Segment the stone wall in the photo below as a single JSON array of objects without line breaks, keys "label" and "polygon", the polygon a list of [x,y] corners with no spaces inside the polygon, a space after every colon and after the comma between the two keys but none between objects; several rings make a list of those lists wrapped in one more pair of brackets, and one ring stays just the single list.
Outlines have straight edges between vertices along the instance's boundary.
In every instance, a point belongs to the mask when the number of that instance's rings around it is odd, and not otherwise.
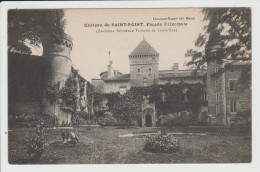
[{"label": "stone wall", "polygon": [[[144,81],[146,81],[147,85],[145,86],[150,86],[154,84],[154,83],[158,84],[159,82],[159,73],[158,69],[159,61],[159,56],[151,56],[153,57],[148,57],[130,58],[130,83],[131,87],[135,87],[144,86]],[[140,69],[140,73],[138,73],[138,69]],[[151,71],[148,70],[151,69]]]},{"label": "stone wall", "polygon": [[[219,71],[220,70],[223,69],[224,65],[216,62],[209,62],[207,68],[207,79],[206,83],[207,91],[208,109],[208,113],[211,117],[212,115],[211,120],[212,124],[222,125],[225,124],[226,113],[225,108],[226,108],[225,103],[225,88],[224,83],[225,79],[224,76],[225,76],[223,72],[221,75],[216,77],[212,77],[212,74],[214,74],[217,67]],[[219,113],[217,115],[217,108],[219,109]],[[216,99],[218,93],[218,102]]]},{"label": "stone wall", "polygon": [[[225,75],[225,81],[226,99],[226,111],[228,118],[237,118],[240,111],[241,112],[250,111],[251,109],[251,92],[250,88],[248,88],[242,91],[240,90],[236,87],[234,91],[230,91],[229,85],[229,81],[232,80],[237,82],[241,75],[242,69],[249,66],[232,66],[232,67],[227,69]],[[234,112],[236,113],[230,111],[230,101],[236,101],[236,108],[237,112]]]},{"label": "stone wall", "polygon": [[118,92],[120,91],[120,87],[125,87],[127,91],[128,90],[130,89],[130,85],[129,81],[123,81],[117,80],[119,81],[105,81],[104,84],[104,93],[111,93]]},{"label": "stone wall", "polygon": [[[230,91],[229,84],[230,80],[237,82],[240,77],[242,71],[244,67],[249,67],[244,65],[237,66],[233,65],[228,67],[223,64],[219,64],[215,62],[208,63],[207,76],[207,88],[208,110],[208,114],[213,115],[211,120],[213,124],[225,125],[229,123],[230,118],[238,118],[237,114],[240,112],[251,111],[251,89],[247,89],[241,92],[235,87],[235,91]],[[230,101],[236,101],[236,112],[230,112]],[[218,67],[218,70],[222,70],[219,75],[210,76],[215,73],[215,68]],[[216,102],[216,94],[220,95],[219,96],[218,100],[220,101]],[[216,113],[217,105],[219,108],[219,114]],[[216,87],[216,83],[219,85]]]}]

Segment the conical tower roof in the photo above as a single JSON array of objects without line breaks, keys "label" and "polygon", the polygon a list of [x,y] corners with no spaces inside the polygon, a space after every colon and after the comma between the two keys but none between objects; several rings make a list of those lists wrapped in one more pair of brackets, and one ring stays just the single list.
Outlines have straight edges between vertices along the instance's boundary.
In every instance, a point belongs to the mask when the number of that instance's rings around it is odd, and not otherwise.
[{"label": "conical tower roof", "polygon": [[144,39],[143,39],[132,52],[129,56],[140,55],[159,55],[159,53]]}]

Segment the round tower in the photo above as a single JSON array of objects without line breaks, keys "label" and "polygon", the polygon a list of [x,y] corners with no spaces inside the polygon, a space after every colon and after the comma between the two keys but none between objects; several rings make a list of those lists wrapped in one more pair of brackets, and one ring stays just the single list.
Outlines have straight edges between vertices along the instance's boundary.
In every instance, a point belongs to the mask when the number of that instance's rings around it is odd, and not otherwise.
[{"label": "round tower", "polygon": [[61,84],[60,85],[61,88],[62,86],[68,77],[71,72],[71,62],[72,62],[70,54],[72,50],[73,44],[72,39],[69,35],[65,34],[61,42],[59,43],[54,43],[49,46],[47,52],[46,57],[48,68],[47,85]]},{"label": "round tower", "polygon": [[73,44],[72,39],[69,35],[65,34],[64,35],[61,41],[59,41],[51,43],[45,48],[44,57],[46,64],[46,69],[44,87],[46,88],[46,92],[43,94],[42,101],[42,113],[44,114],[48,114],[52,115],[56,117],[56,125],[61,125],[65,124],[67,125],[71,125],[71,121],[72,113],[63,111],[60,106],[60,102],[62,102],[63,101],[59,98],[56,100],[51,100],[51,98],[47,95],[49,94],[47,90],[51,90],[60,89],[64,86],[65,82],[70,74],[71,74],[71,68],[72,70],[71,64],[72,62],[70,54],[72,50]]}]

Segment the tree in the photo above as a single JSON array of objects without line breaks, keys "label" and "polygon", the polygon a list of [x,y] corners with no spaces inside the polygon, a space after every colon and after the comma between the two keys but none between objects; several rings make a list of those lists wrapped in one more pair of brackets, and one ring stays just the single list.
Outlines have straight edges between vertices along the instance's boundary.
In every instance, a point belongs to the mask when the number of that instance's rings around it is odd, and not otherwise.
[{"label": "tree", "polygon": [[110,108],[112,112],[114,117],[118,119],[122,124],[123,126],[121,127],[128,127],[134,124],[133,123],[133,122],[138,120],[138,118],[140,118],[141,111],[141,107],[142,103],[141,100],[141,96],[136,95],[131,93],[132,92],[128,92],[124,95],[118,95],[118,97],[115,101],[110,104],[107,105],[111,107]]},{"label": "tree", "polygon": [[59,43],[64,34],[64,29],[65,23],[64,18],[64,11],[60,9],[55,9],[51,10],[8,10],[8,50],[25,54],[31,54],[31,49],[27,46],[28,44],[36,48],[42,45],[43,49],[43,57],[46,52],[46,48],[53,42]]},{"label": "tree", "polygon": [[[198,48],[195,50],[191,49],[186,52],[185,57],[190,57],[193,59],[186,65],[192,65],[198,69],[203,68],[205,63],[209,61],[216,60],[221,62],[225,59],[234,60],[246,60],[251,59],[251,12],[250,8],[206,8],[201,11],[204,13],[204,20],[209,22],[204,28],[204,32],[200,33],[194,45]],[[222,56],[218,56],[214,58],[209,56],[209,51],[217,45],[221,47],[221,51]]]}]

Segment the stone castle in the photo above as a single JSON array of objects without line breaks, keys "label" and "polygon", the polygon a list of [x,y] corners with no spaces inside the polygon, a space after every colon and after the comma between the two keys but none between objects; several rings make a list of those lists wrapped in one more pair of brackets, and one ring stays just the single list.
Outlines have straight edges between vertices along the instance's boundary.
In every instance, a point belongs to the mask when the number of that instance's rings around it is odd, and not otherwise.
[{"label": "stone castle", "polygon": [[[251,62],[238,62],[234,63],[226,62],[221,63],[215,62],[208,62],[207,66],[207,70],[200,70],[194,75],[193,70],[180,70],[178,67],[178,63],[174,63],[171,70],[159,70],[159,54],[144,38],[129,55],[130,67],[130,74],[123,74],[117,70],[113,70],[112,61],[110,60],[106,71],[100,74],[100,79],[92,79],[92,83],[98,93],[110,93],[119,92],[123,94],[132,87],[144,87],[157,84],[162,85],[168,83],[174,84],[183,83],[191,84],[200,83],[206,87],[207,94],[201,95],[201,98],[209,102],[207,107],[201,107],[201,112],[208,115],[210,119],[210,123],[218,125],[229,125],[234,120],[240,120],[239,112],[251,111],[251,89],[246,89],[242,94],[238,93],[238,89],[235,88],[236,83],[241,74],[242,70],[251,66]],[[218,51],[219,47],[215,47],[210,51],[210,56],[213,58],[218,55]],[[153,107],[152,117],[155,111]],[[152,126],[155,125],[154,117],[153,122]],[[147,117],[143,116],[144,120]],[[148,106],[154,106],[146,104]]]},{"label": "stone castle", "polygon": [[[238,81],[241,76],[241,73],[246,71],[251,70],[251,61],[226,61],[222,63],[219,63],[215,61],[211,61],[213,62],[208,62],[207,67],[207,79],[206,86],[207,90],[208,110],[208,114],[211,115],[212,123],[218,124],[229,125],[239,120],[245,120],[240,116],[247,114],[250,119],[251,113],[251,86],[249,82],[249,87],[242,91],[239,90],[238,85]],[[216,45],[209,55],[213,58],[216,56],[221,56],[221,47]]]},{"label": "stone castle", "polygon": [[[60,107],[62,100],[59,96],[54,102],[51,102],[45,92],[46,88],[52,88],[57,87],[58,91],[63,87],[67,79],[74,69],[73,69],[71,64],[72,60],[70,54],[72,50],[73,46],[72,38],[65,33],[61,43],[54,43],[50,44],[46,51],[45,57],[24,55],[16,53],[9,53],[9,114],[19,114],[23,113],[28,114],[49,114],[56,117],[55,125],[71,125],[72,113],[64,110]],[[87,81],[83,77],[77,74],[74,77],[77,87],[76,93],[77,97],[77,111],[88,111],[87,104]],[[85,90],[80,91],[81,87]]]},{"label": "stone castle", "polygon": [[113,69],[112,65],[112,61],[108,64],[107,71],[100,73],[100,79],[92,79],[92,83],[95,87],[98,92],[103,93],[110,93],[117,92],[124,93],[132,87],[136,87],[149,86],[156,84],[164,84],[169,83],[174,84],[182,82],[193,84],[191,83],[204,83],[206,78],[206,71],[202,70],[197,73],[196,77],[193,76],[193,70],[179,70],[178,63],[174,63],[174,64],[171,70],[159,70],[159,54],[144,38],[132,52],[129,56],[130,66],[130,74],[123,74],[118,71]]},{"label": "stone castle", "polygon": [[[246,113],[250,113],[251,107],[251,88],[246,89],[241,93],[237,88],[237,82],[243,70],[247,69],[251,67],[251,62],[228,62],[220,63],[212,61],[207,63],[207,70],[198,71],[195,76],[193,70],[179,70],[178,63],[174,63],[173,67],[169,70],[159,70],[159,54],[144,38],[129,55],[130,67],[130,74],[123,74],[117,70],[113,69],[112,61],[110,60],[106,71],[101,73],[99,79],[92,79],[92,83],[97,93],[110,93],[119,92],[123,94],[132,87],[144,87],[156,84],[161,85],[168,83],[174,84],[183,83],[193,84],[200,83],[205,86],[207,94],[200,97],[208,102],[207,107],[201,107],[201,112],[206,113],[210,118],[211,124],[222,125],[228,125],[235,121],[240,120],[240,114]],[[49,114],[56,117],[56,125],[71,125],[72,112],[64,111],[60,106],[63,100],[59,97],[54,102],[50,102],[49,98],[43,93],[46,88],[57,87],[61,89],[70,75],[75,72],[71,65],[72,60],[70,54],[73,48],[73,42],[70,36],[64,35],[61,43],[52,43],[47,49],[45,57],[37,56],[33,56],[10,52],[8,56],[8,114]],[[92,110],[88,109],[87,94],[87,81],[77,73],[73,76],[77,86],[76,94],[77,96],[77,104],[76,111],[82,111],[87,112]],[[144,103],[143,107],[142,126],[155,126],[156,120],[156,111],[154,104]],[[209,55],[212,57],[219,56],[218,51],[219,47],[214,47]],[[147,120],[153,121],[147,124]]]}]

